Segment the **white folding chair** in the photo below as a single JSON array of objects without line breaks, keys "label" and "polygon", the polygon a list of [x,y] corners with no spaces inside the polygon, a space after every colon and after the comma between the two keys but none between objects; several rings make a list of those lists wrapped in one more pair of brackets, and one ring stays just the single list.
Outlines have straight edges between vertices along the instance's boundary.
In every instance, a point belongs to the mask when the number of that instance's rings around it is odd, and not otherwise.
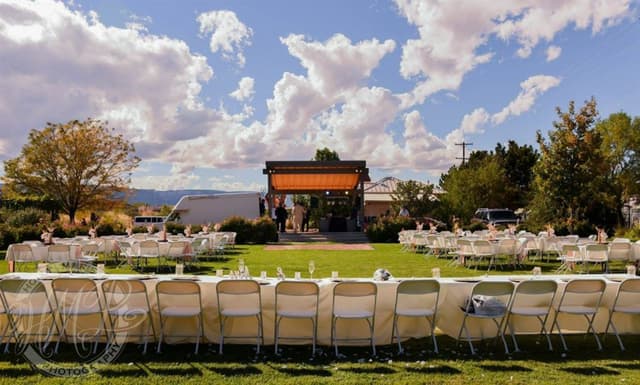
[{"label": "white folding chair", "polygon": [[139,242],[137,246],[138,246],[138,250],[137,254],[138,260],[138,267],[140,264],[140,259],[144,260],[146,266],[148,259],[157,259],[157,264],[156,271],[159,271],[160,265],[160,255],[158,241],[154,240],[147,239]]},{"label": "white folding chair", "polygon": [[36,262],[31,246],[27,244],[12,244],[7,251],[7,257],[14,261],[15,271],[19,271],[18,270],[19,263],[31,263]]},{"label": "white folding chair", "polygon": [[[492,320],[497,329],[496,338],[501,337],[506,353],[510,353],[504,335],[504,323],[514,289],[513,283],[509,281],[499,282],[483,281],[475,284],[473,288],[464,310],[464,315],[457,339],[460,341],[464,332],[472,354],[476,354],[467,324],[467,319],[470,318],[482,320]],[[482,301],[485,305],[481,307],[474,305],[474,301],[478,303]]]},{"label": "white folding chair", "polygon": [[[60,336],[60,334],[51,302],[44,285],[41,281],[24,279],[2,279],[0,283],[0,297],[7,317],[11,335],[16,343],[24,344],[34,342],[39,343],[41,352],[45,351],[54,335]],[[45,337],[43,342],[42,337]]]},{"label": "white folding chair", "polygon": [[605,280],[599,279],[576,279],[568,282],[564,289],[559,303],[557,307],[552,327],[555,327],[558,331],[564,350],[568,350],[561,328],[558,321],[558,316],[564,313],[569,315],[578,316],[583,315],[589,325],[586,331],[587,335],[591,331],[597,343],[599,351],[603,349],[593,325],[594,319],[598,311],[606,286]]},{"label": "white folding chair", "polygon": [[178,263],[187,261],[192,255],[190,247],[190,242],[181,240],[179,241],[173,241],[169,242],[169,245],[166,257],[166,259],[174,261]]},{"label": "white folding chair", "polygon": [[[219,353],[223,354],[223,347],[225,338],[243,339],[252,338],[256,338],[256,353],[260,354],[260,348],[264,343],[261,292],[259,283],[254,280],[243,280],[224,280],[217,282],[216,287],[220,328],[220,336]],[[255,336],[249,336],[245,335],[239,336],[225,335],[225,327],[229,318],[255,318],[257,322],[257,331]]]},{"label": "white folding chair", "polygon": [[[334,347],[336,356],[338,356],[338,341],[356,341],[361,340],[370,341],[371,348],[374,356],[376,355],[374,332],[376,303],[377,299],[377,285],[371,282],[341,282],[336,284],[333,290],[332,316],[331,333],[331,340]],[[364,320],[368,324],[369,330],[369,337],[363,338],[350,338],[346,337],[342,338],[337,338],[337,325],[339,320],[347,321]]]},{"label": "white folding chair", "polygon": [[[92,279],[80,278],[57,278],[52,281],[51,286],[54,296],[56,304],[56,309],[61,321],[61,337],[56,344],[56,352],[58,349],[59,343],[62,338],[68,343],[71,336],[74,345],[78,348],[78,341],[83,348],[84,347],[85,339],[93,331],[94,344],[93,353],[97,353],[97,347],[100,340],[100,336],[103,335],[108,339],[107,331],[103,314],[103,310],[96,284]],[[67,331],[70,324],[72,332]],[[93,320],[91,323],[88,319]]]},{"label": "white folding chair", "polygon": [[574,244],[567,244],[561,244],[561,250],[558,259],[561,262],[560,265],[556,271],[558,273],[568,273],[572,272],[576,266],[582,262],[582,256],[581,251],[578,245]]},{"label": "white folding chair", "polygon": [[151,309],[145,284],[142,281],[133,279],[116,279],[112,280],[105,280],[101,286],[105,300],[105,306],[109,321],[109,344],[117,343],[119,345],[127,341],[128,337],[137,335],[140,339],[140,343],[144,342],[144,346],[143,353],[146,353],[149,339],[154,339],[156,335],[151,316]]},{"label": "white folding chair", "polygon": [[519,247],[520,246],[519,241],[514,238],[502,238],[499,239],[495,250],[496,258],[499,256],[506,256],[507,260],[507,263],[513,265],[514,268],[521,264],[518,257]]},{"label": "white folding chair", "polygon": [[48,246],[48,251],[47,262],[50,264],[55,263],[59,263],[63,265],[68,265],[71,272],[73,266],[71,262],[71,252],[70,245],[66,244],[54,244]]},{"label": "white folding chair", "polygon": [[160,323],[160,333],[157,348],[159,354],[165,334],[166,323],[168,319],[195,319],[197,326],[197,335],[178,335],[171,333],[171,337],[196,337],[195,352],[197,354],[199,350],[199,343],[204,334],[203,323],[203,313],[200,285],[194,281],[176,280],[159,281],[156,286],[157,304]]},{"label": "white folding chair", "polygon": [[631,244],[628,240],[626,241],[618,241],[614,240],[613,242],[609,243],[608,248],[608,257],[609,261],[619,261],[626,262],[631,260]]},{"label": "white folding chair", "polygon": [[[280,339],[291,340],[298,340],[303,339],[312,341],[312,356],[315,355],[317,334],[317,325],[319,302],[319,287],[315,282],[305,281],[281,281],[276,285],[275,292],[275,328],[274,335],[275,353],[278,354],[278,345]],[[294,336],[280,337],[280,323],[284,318],[297,319],[307,319],[311,321],[312,331],[311,336]]]},{"label": "white folding chair", "polygon": [[494,246],[490,241],[481,239],[477,239],[472,242],[473,249],[474,253],[474,259],[476,259],[476,263],[475,268],[477,268],[484,258],[488,258],[489,262],[487,271],[490,271],[492,266],[495,268],[495,258],[496,254]]},{"label": "white folding chair", "polygon": [[585,247],[583,262],[587,273],[589,272],[589,264],[593,263],[596,264],[600,264],[602,267],[602,272],[608,272],[608,246],[605,244],[587,244]]},{"label": "white folding chair", "polygon": [[520,350],[516,339],[516,335],[513,324],[513,317],[534,317],[540,322],[541,328],[540,333],[546,337],[549,350],[553,349],[549,333],[546,329],[546,325],[557,290],[557,282],[552,280],[531,280],[520,282],[516,287],[508,313],[506,324],[507,324],[516,352]]},{"label": "white folding chair", "polygon": [[618,341],[621,351],[625,350],[622,340],[614,323],[614,315],[625,315],[629,316],[640,315],[640,278],[629,278],[621,282],[618,288],[615,299],[609,310],[609,318],[605,332],[605,337],[608,333],[609,327],[611,327]]},{"label": "white folding chair", "polygon": [[454,255],[457,255],[457,259],[452,260],[452,264],[466,265],[466,261],[474,256],[474,251],[472,241],[467,239],[457,239],[456,244],[456,248],[453,252]]},{"label": "white folding chair", "polygon": [[438,353],[438,346],[434,331],[440,290],[440,285],[438,281],[434,279],[419,279],[417,280],[407,280],[400,283],[397,288],[394,309],[394,314],[391,341],[393,343],[394,338],[397,339],[399,353],[403,352],[401,341],[402,337],[400,333],[398,323],[400,318],[404,317],[409,318],[425,318],[428,324],[429,335],[431,335],[435,352]]}]

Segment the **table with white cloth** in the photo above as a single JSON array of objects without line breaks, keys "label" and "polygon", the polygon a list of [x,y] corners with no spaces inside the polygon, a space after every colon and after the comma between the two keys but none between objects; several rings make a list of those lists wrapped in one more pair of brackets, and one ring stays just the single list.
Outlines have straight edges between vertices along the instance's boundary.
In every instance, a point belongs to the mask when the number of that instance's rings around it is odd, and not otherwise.
[{"label": "table with white cloth", "polygon": [[[462,307],[474,284],[480,280],[502,281],[510,280],[515,283],[535,277],[523,276],[496,276],[472,278],[439,278],[441,288],[436,323],[437,333],[457,337],[463,317]],[[51,279],[58,277],[88,277],[94,279],[99,286],[104,279],[142,279],[147,288],[154,323],[159,331],[156,285],[160,280],[181,279],[190,279],[192,276],[152,275],[107,275],[12,273],[0,277],[0,279],[17,278],[42,280],[49,291],[51,286]],[[390,344],[396,291],[400,280],[376,282],[378,290],[374,332],[376,345]],[[193,279],[201,288],[204,317],[204,334],[206,342],[215,343],[219,341],[219,326],[216,289],[216,283],[223,279],[215,276],[199,276]],[[608,310],[614,300],[618,286],[625,275],[592,275],[543,276],[536,279],[555,279],[558,283],[558,292],[555,298],[556,306],[560,299],[562,291],[569,279],[603,278],[608,285],[594,323],[595,331],[604,332],[608,318]],[[332,292],[336,282],[328,279],[316,280],[319,286],[318,343],[322,345],[331,345],[331,328]],[[261,290],[265,345],[273,344],[274,329],[275,279],[259,280]],[[183,337],[190,334],[196,335],[197,325],[196,320],[178,319],[168,319],[165,326],[166,343],[194,342],[195,338]],[[403,318],[399,324],[400,335],[408,337],[423,337],[429,334],[425,319]],[[229,319],[225,326],[225,334],[238,335],[254,335],[256,328],[255,318]],[[281,336],[307,335],[311,329],[309,320],[286,319],[281,322]],[[468,318],[467,325],[472,337],[492,337],[496,335],[495,325],[491,322]],[[559,319],[563,332],[585,332],[587,325],[584,317],[563,315]],[[353,320],[340,324],[339,337],[360,337],[369,330],[359,321]],[[531,317],[513,319],[516,334],[536,334],[540,332],[539,323]],[[615,320],[619,333],[640,333],[640,322],[634,322],[634,317],[625,315]],[[225,339],[225,343],[241,343],[242,340]],[[553,317],[549,317],[547,329],[550,330]],[[366,344],[362,341],[355,341],[355,345]],[[304,340],[291,343],[305,343]]]},{"label": "table with white cloth", "polygon": [[[32,251],[33,258],[33,262],[47,261],[48,255],[48,246],[36,241],[32,242],[27,241],[23,244],[28,244]],[[71,258],[79,258],[82,254],[81,245],[77,244],[68,244],[70,248],[70,252]],[[13,249],[13,244],[8,247],[5,257],[5,260],[10,261],[14,261],[15,259]]]}]

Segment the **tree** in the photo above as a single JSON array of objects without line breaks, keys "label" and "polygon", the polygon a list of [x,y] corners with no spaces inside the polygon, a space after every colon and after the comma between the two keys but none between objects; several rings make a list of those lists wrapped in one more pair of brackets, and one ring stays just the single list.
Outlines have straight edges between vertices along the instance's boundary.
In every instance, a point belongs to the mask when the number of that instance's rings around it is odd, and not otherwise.
[{"label": "tree", "polygon": [[574,232],[574,226],[580,222],[604,224],[612,207],[613,200],[606,182],[608,166],[602,151],[602,137],[595,127],[598,114],[595,99],[591,98],[577,112],[573,101],[569,102],[568,112],[563,112],[559,107],[556,109],[559,120],[553,123],[554,129],[550,131],[548,142],[538,130],[537,137],[541,153],[541,158],[534,168],[535,178],[535,195],[530,219],[538,223],[564,221],[567,225],[570,232]]},{"label": "tree", "polygon": [[622,112],[612,114],[606,119],[596,124],[596,129],[602,138],[602,144],[601,148],[608,164],[607,183],[611,188],[617,205],[618,224],[623,223],[622,206],[632,195],[640,193],[640,152],[640,117],[633,118]]},{"label": "tree", "polygon": [[420,182],[418,181],[411,180],[407,181],[400,181],[396,184],[396,188],[393,194],[391,194],[392,201],[392,208],[397,214],[404,205],[407,209],[412,217],[421,217],[430,215],[437,205],[437,201],[433,194],[433,185]]},{"label": "tree", "polygon": [[498,143],[495,149],[495,156],[504,169],[507,178],[509,182],[510,197],[505,204],[506,207],[518,208],[527,206],[530,200],[531,185],[533,181],[533,167],[537,162],[540,154],[530,145],[519,146],[515,141],[510,140],[505,148],[502,144]]},{"label": "tree", "polygon": [[324,148],[316,150],[316,154],[312,160],[317,161],[338,161],[340,160],[339,156],[336,151],[334,151],[326,147],[324,147]]},{"label": "tree", "polygon": [[130,175],[140,162],[139,158],[133,155],[135,151],[134,146],[99,120],[89,119],[83,121],[74,120],[64,124],[47,123],[46,127],[40,131],[32,129],[28,137],[28,143],[24,145],[19,156],[4,162],[5,174],[2,178],[9,196],[43,196],[58,201],[63,212],[69,215],[70,222],[74,224],[76,213],[79,209],[97,207],[103,203],[111,201],[114,193],[123,190],[129,182]]}]

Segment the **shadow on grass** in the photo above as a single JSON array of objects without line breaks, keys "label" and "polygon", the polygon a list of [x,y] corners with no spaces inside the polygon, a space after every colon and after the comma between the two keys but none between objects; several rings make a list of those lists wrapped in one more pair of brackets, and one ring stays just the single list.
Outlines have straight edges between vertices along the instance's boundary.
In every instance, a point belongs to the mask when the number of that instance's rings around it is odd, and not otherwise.
[{"label": "shadow on grass", "polygon": [[570,367],[566,368],[560,368],[559,370],[570,373],[580,375],[590,376],[595,375],[620,375],[620,371],[599,367]]},{"label": "shadow on grass", "polygon": [[488,371],[499,372],[530,372],[533,370],[532,369],[518,365],[479,365],[479,367],[483,369]]},{"label": "shadow on grass", "polygon": [[286,374],[292,376],[308,376],[329,377],[333,375],[329,370],[318,368],[277,368],[276,370],[281,373]]},{"label": "shadow on grass", "polygon": [[636,370],[640,370],[640,363],[614,363],[607,366],[618,369]]},{"label": "shadow on grass", "polygon": [[397,372],[394,369],[386,367],[348,367],[342,368],[341,366],[340,371],[346,371],[358,374],[393,374]]},{"label": "shadow on grass", "polygon": [[136,364],[126,368],[111,368],[99,369],[95,372],[103,377],[109,378],[128,377],[147,377],[148,373],[143,368],[140,364]]},{"label": "shadow on grass", "polygon": [[419,368],[410,367],[406,368],[406,371],[411,373],[432,374],[446,374],[453,375],[463,373],[459,369],[446,365],[437,365],[439,366],[417,367]]},{"label": "shadow on grass", "polygon": [[262,371],[258,368],[251,365],[235,367],[222,367],[207,365],[203,365],[204,367],[213,372],[223,376],[236,377],[242,377],[256,375],[261,375]]},{"label": "shadow on grass", "polygon": [[167,366],[152,368],[148,369],[154,374],[164,376],[186,376],[184,377],[202,376],[203,374],[201,370],[191,365],[187,367],[181,366]]},{"label": "shadow on grass", "polygon": [[0,370],[0,378],[20,378],[37,375],[39,373],[35,369],[27,368],[4,368]]}]

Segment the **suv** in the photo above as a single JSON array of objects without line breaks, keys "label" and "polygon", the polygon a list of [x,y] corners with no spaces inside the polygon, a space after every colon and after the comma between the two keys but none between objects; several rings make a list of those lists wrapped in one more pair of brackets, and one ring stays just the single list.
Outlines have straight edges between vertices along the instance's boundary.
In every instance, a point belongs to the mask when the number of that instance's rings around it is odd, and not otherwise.
[{"label": "suv", "polygon": [[519,219],[512,210],[508,209],[495,209],[481,208],[475,211],[474,217],[480,220],[485,223],[492,223],[495,225],[519,224]]}]

